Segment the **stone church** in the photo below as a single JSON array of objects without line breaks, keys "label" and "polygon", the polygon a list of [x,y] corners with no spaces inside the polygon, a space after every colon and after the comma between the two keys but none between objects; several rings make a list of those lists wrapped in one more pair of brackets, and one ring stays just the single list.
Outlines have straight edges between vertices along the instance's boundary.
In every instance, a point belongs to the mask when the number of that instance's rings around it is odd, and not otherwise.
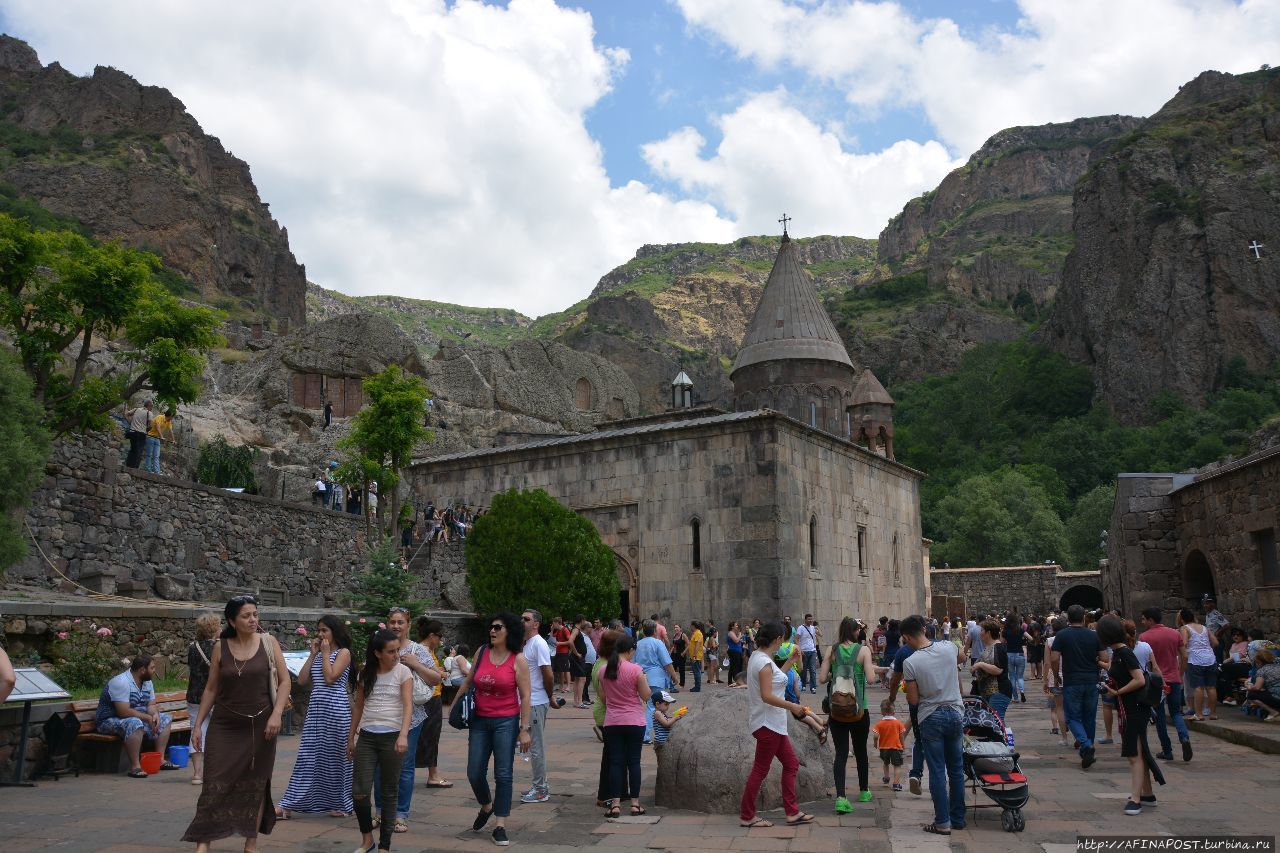
[{"label": "stone church", "polygon": [[833,632],[844,614],[870,621],[883,614],[923,613],[927,593],[919,498],[921,473],[893,460],[892,399],[869,370],[857,372],[786,234],[733,368],[734,412],[691,406],[690,382],[682,372],[672,384],[672,409],[662,414],[603,423],[595,432],[439,456],[414,463],[409,477],[418,502],[488,504],[495,493],[514,488],[541,488],[592,521],[617,558],[624,616],[661,613],[677,621],[708,617],[723,625],[729,620],[811,612]]}]

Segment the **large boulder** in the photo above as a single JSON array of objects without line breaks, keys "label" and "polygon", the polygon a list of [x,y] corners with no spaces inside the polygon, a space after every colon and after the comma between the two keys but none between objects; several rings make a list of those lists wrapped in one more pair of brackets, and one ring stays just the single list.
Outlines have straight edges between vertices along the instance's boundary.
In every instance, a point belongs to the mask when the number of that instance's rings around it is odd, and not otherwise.
[{"label": "large boulder", "polygon": [[[657,751],[658,765],[655,802],[661,806],[711,813],[737,813],[746,779],[754,759],[756,741],[747,730],[747,690],[727,690],[711,696],[701,706],[673,727],[669,742]],[[791,744],[800,762],[796,794],[801,802],[825,799],[834,786],[832,746],[820,744],[812,731],[788,715]],[[781,765],[775,761],[759,795],[757,807],[762,810],[781,808]]]}]

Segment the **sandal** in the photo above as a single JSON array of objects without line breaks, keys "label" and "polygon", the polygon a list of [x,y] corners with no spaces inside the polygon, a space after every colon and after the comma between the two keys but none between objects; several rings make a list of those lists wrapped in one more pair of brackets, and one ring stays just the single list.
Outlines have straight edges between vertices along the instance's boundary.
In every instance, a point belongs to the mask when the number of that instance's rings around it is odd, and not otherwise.
[{"label": "sandal", "polygon": [[445,789],[454,787],[454,783],[444,780],[429,780],[425,783],[425,787],[430,788],[436,788]]},{"label": "sandal", "polygon": [[801,812],[793,817],[787,818],[786,823],[789,826],[796,826],[810,823],[815,820],[814,816],[803,812]]},{"label": "sandal", "polygon": [[820,745],[826,745],[828,738],[828,730],[827,726],[823,726],[818,733],[818,738]]},{"label": "sandal", "polygon": [[744,828],[769,828],[775,826],[772,822],[763,818],[758,817],[748,823],[740,823],[740,826]]},{"label": "sandal", "polygon": [[179,769],[178,765],[170,761],[167,760],[162,762],[161,766],[161,770],[174,770]]},{"label": "sandal", "polygon": [[328,812],[328,817],[339,818],[346,818],[351,816],[351,814],[346,812],[338,811],[337,810]]},{"label": "sandal", "polygon": [[275,809],[275,815],[277,820],[291,820],[291,815],[290,811],[281,808],[277,806]]},{"label": "sandal", "polygon": [[951,833],[950,829],[941,829],[937,827],[936,823],[931,823],[922,827],[923,832],[945,836],[950,836]]},{"label": "sandal", "polygon": [[639,805],[632,805],[630,809],[631,816],[641,816],[646,814],[646,810]]},{"label": "sandal", "polygon": [[394,833],[404,833],[408,831],[407,821],[404,819],[396,818],[393,830]]},{"label": "sandal", "polygon": [[612,805],[605,813],[605,818],[612,819],[619,818],[621,815],[621,808],[617,805]]},{"label": "sandal", "polygon": [[128,777],[133,778],[148,778],[148,774],[140,768],[136,768],[130,770],[127,774]]}]

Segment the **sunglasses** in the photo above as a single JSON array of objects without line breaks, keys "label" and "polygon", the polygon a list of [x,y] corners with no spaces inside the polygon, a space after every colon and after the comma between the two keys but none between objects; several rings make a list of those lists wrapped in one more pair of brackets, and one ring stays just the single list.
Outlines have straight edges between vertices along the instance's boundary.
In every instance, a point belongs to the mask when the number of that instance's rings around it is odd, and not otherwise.
[{"label": "sunglasses", "polygon": [[257,600],[255,596],[245,594],[247,595],[238,595],[230,599],[229,603],[234,604],[257,604]]},{"label": "sunglasses", "polygon": [[496,623],[489,626],[489,631],[492,632],[504,630],[506,626],[500,623]]},{"label": "sunglasses", "polygon": [[527,616],[523,616],[522,619],[523,622],[531,622],[533,621],[531,617]]},{"label": "sunglasses", "polygon": [[407,608],[396,606],[389,608],[389,614],[401,613],[402,614],[409,615],[410,612]]}]

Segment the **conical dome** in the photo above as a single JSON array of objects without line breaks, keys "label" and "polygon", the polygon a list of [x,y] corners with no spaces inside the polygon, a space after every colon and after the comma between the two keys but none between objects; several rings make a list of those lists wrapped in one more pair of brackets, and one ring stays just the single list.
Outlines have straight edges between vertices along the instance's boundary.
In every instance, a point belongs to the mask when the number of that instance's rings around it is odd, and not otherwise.
[{"label": "conical dome", "polygon": [[830,361],[853,368],[850,358],[812,283],[798,262],[793,242],[784,235],[778,254],[734,365],[733,373],[757,363],[796,359]]}]

